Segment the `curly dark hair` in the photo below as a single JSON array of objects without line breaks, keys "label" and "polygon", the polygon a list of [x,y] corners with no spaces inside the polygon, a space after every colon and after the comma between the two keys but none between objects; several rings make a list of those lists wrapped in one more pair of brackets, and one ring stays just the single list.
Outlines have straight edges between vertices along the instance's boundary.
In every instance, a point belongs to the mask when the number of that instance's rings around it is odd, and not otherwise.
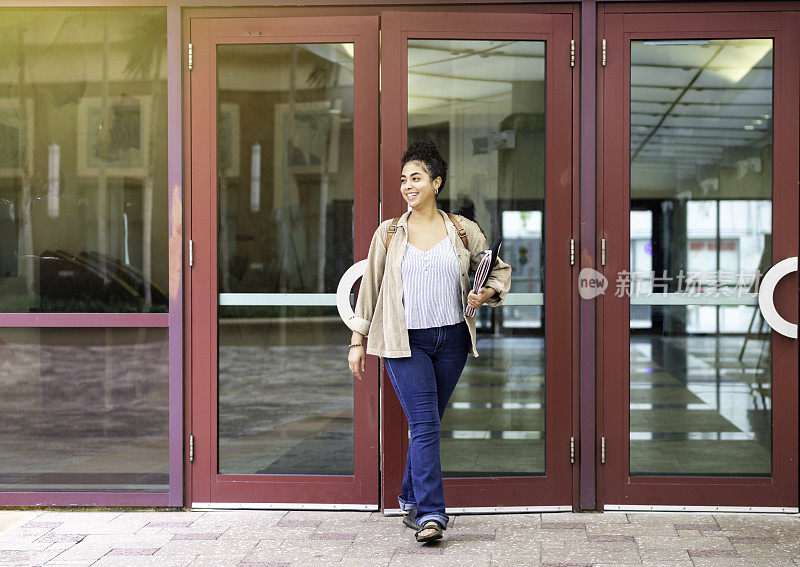
[{"label": "curly dark hair", "polygon": [[418,161],[422,163],[430,176],[432,181],[439,177],[441,180],[440,191],[444,188],[447,175],[447,163],[442,157],[436,145],[429,139],[421,139],[412,143],[403,154],[401,162],[401,169],[408,163],[412,161]]}]

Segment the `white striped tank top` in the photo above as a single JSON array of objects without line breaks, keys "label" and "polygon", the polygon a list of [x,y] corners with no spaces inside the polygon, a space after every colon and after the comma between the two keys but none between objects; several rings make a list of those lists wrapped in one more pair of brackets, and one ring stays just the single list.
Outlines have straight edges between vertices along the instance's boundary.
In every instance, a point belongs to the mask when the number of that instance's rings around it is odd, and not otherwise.
[{"label": "white striped tank top", "polygon": [[450,237],[446,237],[428,251],[422,251],[408,242],[401,265],[401,274],[403,286],[403,302],[407,329],[415,329],[438,327],[455,324],[464,320],[459,262]]}]

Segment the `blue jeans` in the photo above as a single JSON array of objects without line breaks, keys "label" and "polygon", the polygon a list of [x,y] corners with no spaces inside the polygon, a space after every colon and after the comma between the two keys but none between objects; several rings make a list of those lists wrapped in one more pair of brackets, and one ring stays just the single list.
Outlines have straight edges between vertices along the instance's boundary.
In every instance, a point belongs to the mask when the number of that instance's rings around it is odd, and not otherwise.
[{"label": "blue jeans", "polygon": [[470,346],[469,332],[465,321],[454,325],[422,329],[412,329],[408,331],[411,351],[411,357],[383,358],[387,372],[405,413],[410,429],[410,441],[401,494],[398,499],[401,509],[407,510],[417,506],[417,522],[421,525],[430,520],[435,520],[445,527],[449,519],[445,512],[444,492],[441,472],[440,449],[440,423],[449,399],[465,366]]}]

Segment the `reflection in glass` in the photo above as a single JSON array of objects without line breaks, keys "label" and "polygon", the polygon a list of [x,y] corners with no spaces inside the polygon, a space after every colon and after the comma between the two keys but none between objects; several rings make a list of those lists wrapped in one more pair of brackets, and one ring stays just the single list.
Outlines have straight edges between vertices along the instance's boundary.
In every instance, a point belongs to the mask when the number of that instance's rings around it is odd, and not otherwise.
[{"label": "reflection in glass", "polygon": [[256,307],[246,308],[222,307],[220,313],[219,380],[219,472],[229,474],[322,474],[353,475],[353,378],[345,364],[350,331],[343,325],[335,307]]},{"label": "reflection in glass", "polygon": [[[653,215],[652,211],[646,210],[641,211],[631,210],[630,215],[630,273],[635,274],[645,274],[649,276],[653,270],[652,257],[653,259],[652,242],[653,238],[652,231],[652,221]],[[630,305],[630,328],[651,328],[652,323],[651,305]],[[643,295],[653,290],[649,277],[637,278],[635,287]]]},{"label": "reflection in glass", "polygon": [[0,491],[86,491],[167,492],[169,475],[168,416],[168,333],[166,328],[0,328],[0,413],[4,418],[0,431]]},{"label": "reflection in glass", "polygon": [[279,45],[223,45],[218,48],[219,95],[218,126],[219,254],[220,292],[301,293],[334,293],[340,277],[352,263],[353,181],[353,60],[349,44]]},{"label": "reflection in glass", "polygon": [[[219,315],[219,472],[231,474],[353,474],[353,384],[345,362],[350,333],[337,314],[334,295],[340,278],[353,261],[353,44],[219,45],[218,49],[218,207],[219,229],[218,262],[220,302]],[[244,301],[242,294],[260,294]]]},{"label": "reflection in glass", "polygon": [[166,52],[166,10],[161,8],[68,9],[3,9],[0,15],[3,25],[0,35],[0,123],[0,312],[150,312],[167,310],[167,251]]},{"label": "reflection in glass", "polygon": [[631,111],[630,418],[630,472],[642,475],[768,475],[771,471],[771,340],[754,297],[760,277],[772,264],[772,41],[765,39],[737,40],[631,41]]},{"label": "reflection in glass", "polygon": [[[440,208],[459,213],[477,221],[490,241],[500,235],[504,238],[503,258],[514,267],[511,286],[515,292],[544,293],[544,129],[545,123],[544,42],[449,40],[408,40],[408,140],[431,138],[448,162],[448,183],[438,199]],[[479,359],[470,358],[443,418],[441,447],[443,475],[451,477],[538,474],[545,473],[544,388],[544,312],[539,305],[515,305],[496,309],[482,308],[477,317]]]}]

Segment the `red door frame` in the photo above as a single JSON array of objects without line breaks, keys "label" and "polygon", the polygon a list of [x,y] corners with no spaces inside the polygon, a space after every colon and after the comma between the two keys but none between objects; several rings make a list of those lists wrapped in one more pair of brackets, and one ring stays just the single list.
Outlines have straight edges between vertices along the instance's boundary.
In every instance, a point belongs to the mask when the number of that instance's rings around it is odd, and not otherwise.
[{"label": "red door frame", "polygon": [[[406,211],[396,183],[400,176],[400,156],[407,143],[407,39],[508,39],[546,41],[546,146],[546,219],[546,269],[548,276],[545,286],[547,331],[545,351],[548,381],[546,387],[546,474],[542,476],[451,478],[445,480],[448,507],[458,508],[571,506],[577,477],[570,463],[570,437],[577,434],[577,413],[574,409],[577,366],[573,364],[577,328],[573,286],[564,284],[576,280],[568,258],[574,220],[575,147],[572,114],[579,73],[569,65],[570,40],[574,38],[572,13],[545,13],[531,14],[411,12],[392,11],[382,14],[382,59],[383,93],[382,97],[383,215],[386,219]],[[407,424],[391,385],[384,372],[382,384],[383,400],[383,452],[382,505],[384,509],[396,509],[407,447]]]},{"label": "red door frame", "polygon": [[217,292],[216,113],[216,44],[354,42],[355,84],[354,117],[356,161],[354,171],[354,254],[356,258],[366,257],[372,234],[379,221],[378,114],[378,18],[374,16],[344,17],[260,18],[199,18],[189,20],[194,63],[190,76],[191,128],[191,184],[192,190],[189,237],[194,242],[194,265],[191,269],[191,295],[190,432],[194,437],[194,461],[190,464],[191,492],[186,492],[189,503],[303,503],[375,506],[378,500],[378,362],[368,359],[365,380],[354,382],[354,476],[303,475],[217,475]]},{"label": "red door frame", "polygon": [[[745,6],[743,12],[719,12],[720,6],[707,5],[605,6],[599,17],[600,37],[607,40],[608,62],[599,74],[598,103],[600,121],[598,129],[599,199],[600,236],[607,239],[607,263],[603,271],[610,282],[616,281],[615,273],[629,269],[629,171],[630,39],[725,38],[774,37],[774,96],[773,263],[798,254],[798,161],[800,69],[796,56],[800,48],[800,18],[796,12],[768,12],[770,3]],[[630,476],[628,436],[629,412],[629,302],[611,293],[598,297],[598,391],[604,393],[599,401],[598,438],[606,436],[607,462],[600,470],[599,485],[603,487],[599,505],[632,506],[693,506],[798,507],[798,342],[773,332],[773,478]],[[798,313],[797,274],[782,280],[775,297],[780,313]],[[715,11],[714,16],[698,17],[697,12]]]}]

